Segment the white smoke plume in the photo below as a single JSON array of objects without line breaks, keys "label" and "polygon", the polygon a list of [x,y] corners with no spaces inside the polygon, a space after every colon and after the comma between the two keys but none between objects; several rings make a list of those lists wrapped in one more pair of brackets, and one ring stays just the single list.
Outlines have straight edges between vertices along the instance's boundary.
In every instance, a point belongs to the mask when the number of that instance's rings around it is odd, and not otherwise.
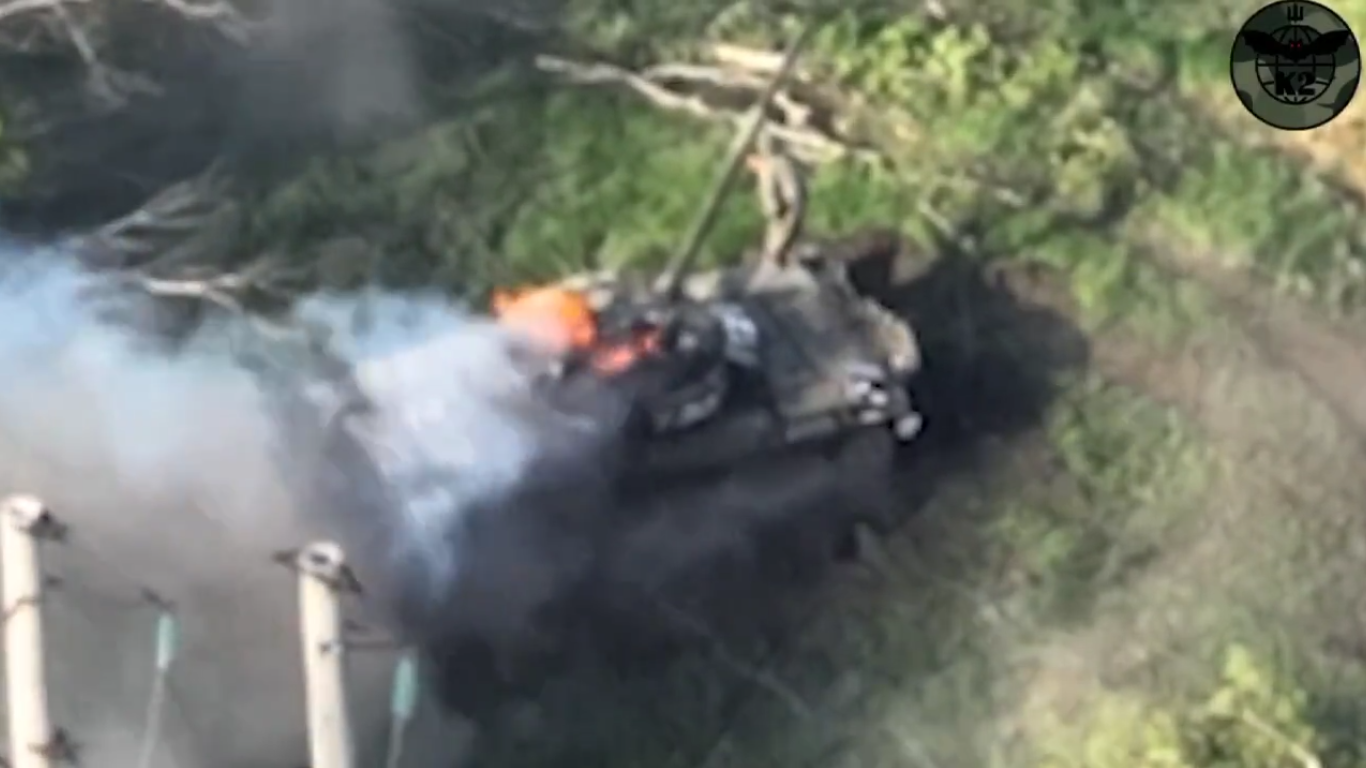
[{"label": "white smoke plume", "polygon": [[[364,301],[329,296],[305,302],[296,312],[330,333],[330,347],[370,402],[370,411],[325,423],[319,418],[344,400],[346,378],[320,372],[303,354],[267,350],[273,375],[243,365],[243,341],[260,334],[239,317],[209,323],[173,352],[112,319],[125,304],[145,301],[51,248],[36,251],[11,244],[0,247],[0,372],[0,493],[35,493],[70,527],[70,543],[48,546],[44,563],[61,581],[47,602],[49,675],[55,723],[82,745],[81,766],[134,768],[152,682],[155,610],[139,594],[148,588],[175,605],[183,636],[157,768],[292,768],[306,763],[294,576],[271,556],[321,536],[343,542],[367,591],[366,623],[421,636],[450,609],[452,622],[503,621],[511,634],[581,561],[536,556],[535,542],[507,525],[510,500],[533,472],[545,498],[589,497],[604,434],[559,417],[530,393],[522,364],[532,353],[486,320],[470,316],[437,297],[376,296]],[[351,694],[364,754],[374,756],[384,733],[392,653],[359,651],[352,656]],[[451,737],[433,717],[411,748],[410,766],[446,765]]]}]

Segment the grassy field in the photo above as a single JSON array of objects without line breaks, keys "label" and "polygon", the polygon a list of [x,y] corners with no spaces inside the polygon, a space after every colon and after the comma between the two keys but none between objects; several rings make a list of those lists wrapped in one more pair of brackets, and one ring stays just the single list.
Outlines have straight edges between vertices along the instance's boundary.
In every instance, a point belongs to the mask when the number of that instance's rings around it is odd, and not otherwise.
[{"label": "grassy field", "polygon": [[[804,64],[856,152],[813,171],[813,229],[894,223],[942,264],[955,263],[912,304],[947,416],[908,472],[907,495],[924,501],[889,544],[890,573],[846,572],[824,588],[803,631],[776,655],[687,661],[670,680],[622,686],[615,701],[584,708],[581,689],[551,691],[543,717],[557,729],[489,744],[489,765],[707,766],[1037,766],[1041,768],[1273,768],[1366,765],[1366,627],[1365,408],[1366,334],[1352,330],[1366,302],[1366,101],[1320,132],[1278,135],[1242,112],[1226,81],[1230,36],[1256,4],[1064,0],[934,4],[935,14],[891,0],[868,0],[831,15]],[[684,232],[730,136],[729,124],[665,112],[612,87],[547,84],[510,95],[493,82],[488,96],[417,136],[364,157],[321,162],[258,206],[256,233],[324,254],[337,237],[362,237],[395,255],[379,268],[391,281],[434,280],[476,293],[491,282],[540,278],[589,264],[656,264]],[[582,0],[571,8],[583,41],[629,65],[698,58],[706,40],[771,45],[792,23],[741,4]],[[759,233],[758,211],[744,194],[728,210],[706,250],[712,263],[733,256]],[[1335,6],[1357,29],[1366,28],[1366,1],[1344,0]],[[997,288],[963,276],[986,272],[1002,278]]]}]

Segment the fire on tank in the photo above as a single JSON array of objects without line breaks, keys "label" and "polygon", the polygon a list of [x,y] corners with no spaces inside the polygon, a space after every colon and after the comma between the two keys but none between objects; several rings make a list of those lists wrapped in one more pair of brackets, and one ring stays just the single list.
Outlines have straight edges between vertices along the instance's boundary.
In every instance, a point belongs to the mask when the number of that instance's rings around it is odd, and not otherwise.
[{"label": "fire on tank", "polygon": [[[866,457],[868,446],[908,441],[918,434],[922,421],[912,402],[908,385],[922,363],[913,330],[882,303],[886,289],[877,276],[889,273],[900,248],[896,236],[878,232],[825,242],[801,236],[806,197],[800,170],[765,129],[763,103],[739,141],[689,243],[662,276],[650,281],[617,273],[579,274],[551,285],[494,292],[493,315],[553,349],[561,364],[544,378],[550,392],[583,375],[625,387],[635,403],[629,472],[651,486],[671,477],[692,477],[710,470],[737,470],[744,464],[811,447],[839,453],[852,444]],[[699,244],[744,159],[755,177],[768,225],[762,248],[746,263],[731,270],[692,272]],[[778,87],[792,61],[789,57],[764,100]]]}]

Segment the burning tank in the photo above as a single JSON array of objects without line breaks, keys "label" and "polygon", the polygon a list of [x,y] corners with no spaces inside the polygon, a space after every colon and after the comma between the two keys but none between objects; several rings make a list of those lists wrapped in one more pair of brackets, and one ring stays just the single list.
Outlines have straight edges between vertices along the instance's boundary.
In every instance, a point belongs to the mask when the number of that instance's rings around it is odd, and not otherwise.
[{"label": "burning tank", "polygon": [[551,390],[577,376],[592,376],[627,389],[638,408],[630,425],[636,471],[656,479],[740,468],[742,464],[791,451],[856,441],[908,441],[918,433],[922,421],[910,398],[909,383],[921,364],[913,330],[851,281],[847,253],[869,259],[890,257],[886,242],[846,243],[798,243],[783,260],[769,254],[755,263],[726,271],[695,274],[685,279],[677,296],[609,274],[574,277],[555,285],[497,294],[493,311],[505,323],[521,327],[562,351],[561,365],[547,374],[544,385]]},{"label": "burning tank", "polygon": [[[812,574],[836,555],[862,555],[859,531],[888,522],[894,448],[916,436],[922,424],[909,390],[922,361],[914,331],[884,305],[883,275],[899,254],[898,238],[876,232],[828,241],[801,236],[804,193],[798,174],[764,133],[765,108],[793,64],[800,40],[791,49],[735,145],[683,249],[660,276],[608,272],[576,275],[550,284],[494,292],[490,309],[496,320],[553,353],[531,355],[533,396],[516,404],[544,415],[586,415],[605,399],[613,404],[604,447],[584,448],[593,477],[559,476],[555,450],[511,487],[460,511],[448,530],[419,532],[421,542],[458,555],[460,578],[430,578],[428,559],[382,543],[404,538],[382,528],[382,515],[364,514],[345,520],[344,543],[361,556],[378,549],[378,564],[357,566],[370,598],[384,603],[405,641],[419,647],[444,708],[478,718],[508,699],[534,695],[546,679],[582,653],[598,653],[614,664],[645,657],[692,632],[674,614],[684,605],[708,627],[732,623],[743,631],[769,603],[765,569],[749,568],[751,550],[778,550]],[[350,506],[384,509],[394,476],[384,465],[383,425],[368,429],[367,396],[347,365],[337,362],[324,401],[280,409],[322,422],[318,438],[327,461],[311,473],[334,485]],[[740,266],[718,271],[694,270],[698,249],[748,157],[771,221],[761,252]],[[617,402],[630,404],[624,437],[616,431]],[[711,492],[739,478],[746,488],[733,496]],[[440,356],[422,366],[426,373],[442,371]],[[615,388],[626,397],[599,397]],[[727,561],[742,566],[733,579]]]},{"label": "burning tank", "polygon": [[[562,362],[543,381],[550,395],[579,376],[590,376],[626,388],[637,409],[631,424],[629,473],[651,486],[714,471],[740,471],[744,464],[811,448],[842,454],[853,448],[867,462],[870,450],[889,458],[892,445],[916,437],[922,421],[911,400],[909,383],[922,364],[914,331],[883,304],[885,286],[875,276],[888,271],[900,248],[896,237],[879,232],[823,242],[800,236],[806,194],[794,162],[782,154],[764,128],[766,105],[792,66],[799,43],[794,45],[735,146],[688,242],[662,276],[652,279],[610,272],[572,276],[555,284],[494,292],[492,311],[503,323],[517,327],[553,348]],[[728,270],[696,272],[692,269],[701,243],[746,157],[756,176],[769,227],[762,250],[745,264]]]}]

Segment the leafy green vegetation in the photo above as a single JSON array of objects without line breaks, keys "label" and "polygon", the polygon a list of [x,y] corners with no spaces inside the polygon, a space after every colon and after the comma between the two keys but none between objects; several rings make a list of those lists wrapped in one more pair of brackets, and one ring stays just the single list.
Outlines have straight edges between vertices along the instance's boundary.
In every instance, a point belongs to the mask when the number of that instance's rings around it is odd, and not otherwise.
[{"label": "leafy green vegetation", "polygon": [[1311,722],[1306,693],[1282,678],[1244,646],[1233,645],[1227,651],[1218,685],[1202,700],[1164,707],[1123,695],[1103,695],[1081,722],[1070,724],[1077,738],[1066,751],[1055,750],[1043,756],[1039,768],[1098,768],[1140,766],[1144,768],[1201,768],[1230,765],[1239,768],[1300,768],[1319,764],[1318,752],[1323,746],[1323,737]]},{"label": "leafy green vegetation", "polygon": [[[1043,3],[950,3],[934,17],[886,0],[830,8],[804,65],[831,103],[838,132],[861,151],[814,169],[810,228],[829,233],[871,224],[899,226],[918,248],[984,268],[1056,276],[1066,296],[1042,299],[1103,349],[1093,370],[1056,378],[1060,392],[1034,427],[964,477],[949,476],[894,549],[898,573],[874,586],[834,586],[818,617],[787,651],[735,686],[682,685],[673,707],[692,710],[660,726],[657,689],[598,717],[597,734],[629,727],[632,739],[606,751],[541,739],[537,752],[499,765],[553,764],[567,753],[587,763],[622,765],[885,765],[1185,768],[1305,768],[1361,765],[1348,735],[1366,719],[1349,695],[1322,682],[1360,680],[1360,660],[1329,658],[1325,632],[1301,631],[1333,617],[1362,584],[1343,563],[1357,527],[1323,501],[1303,501],[1305,476],[1341,491],[1344,509],[1359,500],[1352,473],[1303,460],[1315,444],[1357,450],[1318,421],[1283,363],[1261,361],[1209,286],[1171,266],[1198,263],[1201,275],[1250,275],[1255,290],[1346,315],[1366,301],[1366,219],[1361,196],[1226,106],[1228,38],[1255,4],[1049,0]],[[655,268],[684,236],[730,139],[730,123],[668,113],[609,87],[519,82],[415,135],[365,152],[326,157],[254,202],[250,245],[326,260],[342,241],[359,240],[379,262],[343,271],[342,285],[373,277],[396,285],[438,284],[466,294],[600,265]],[[749,3],[582,0],[569,5],[578,38],[614,60],[634,64],[704,56],[706,41],[772,45],[797,21]],[[754,242],[762,222],[750,194],[734,197],[704,249],[706,264],[724,264]],[[1283,431],[1301,442],[1256,431],[1284,413]],[[1342,529],[1310,542],[1310,527]],[[761,690],[737,705],[734,687]],[[961,347],[992,346],[969,336]]]},{"label": "leafy green vegetation", "polygon": [[0,192],[12,191],[21,184],[28,172],[28,161],[23,149],[8,139],[5,133],[4,121],[0,118]]},{"label": "leafy green vegetation", "polygon": [[[1336,358],[1366,349],[1360,330],[1366,299],[1366,96],[1325,130],[1282,136],[1256,123],[1228,91],[1230,36],[1263,0],[981,0],[819,2],[782,12],[752,0],[569,0],[559,53],[631,66],[708,60],[713,42],[776,48],[811,14],[823,22],[803,60],[807,99],[849,151],[811,169],[810,230],[829,234],[871,225],[899,227],[925,262],[1003,278],[1012,306],[953,280],[913,295],[929,376],[946,378],[926,399],[954,434],[917,456],[915,514],[887,543],[889,567],[842,570],[809,607],[812,617],[778,647],[686,660],[668,680],[625,683],[617,701],[590,706],[582,689],[560,697],[561,727],[487,759],[503,768],[570,764],[662,768],[913,766],[935,768],[1359,768],[1366,765],[1366,655],[1362,444],[1347,410],[1312,386],[1298,362],[1308,357],[1352,388],[1352,368]],[[240,252],[289,254],[333,285],[433,285],[474,298],[496,284],[539,281],[594,266],[656,269],[684,238],[730,141],[734,121],[666,111],[614,85],[576,85],[510,68],[485,77],[475,95],[441,104],[419,132],[374,146],[312,158],[301,172],[256,191]],[[763,223],[745,184],[703,247],[704,265],[725,265],[754,244]],[[1306,318],[1289,333],[1227,298],[1286,299]],[[0,193],[22,186],[30,160],[0,124]],[[1050,360],[1057,341],[1027,309],[1050,315],[1088,348],[1067,366]],[[1043,381],[1048,395],[1004,419],[1007,400]],[[1366,29],[1366,0],[1332,2],[1356,30]],[[1323,344],[1331,318],[1356,320],[1346,345]]]},{"label": "leafy green vegetation", "polygon": [[1096,379],[1079,383],[1053,412],[1048,427],[1060,467],[1068,475],[1067,490],[1040,499],[1010,503],[995,523],[996,533],[1019,574],[1012,577],[1033,585],[1027,596],[1036,606],[1035,612],[1070,619],[1084,617],[1091,598],[1105,589],[1121,587],[1133,570],[1146,564],[1196,511],[1212,468],[1209,452],[1178,414]]}]

